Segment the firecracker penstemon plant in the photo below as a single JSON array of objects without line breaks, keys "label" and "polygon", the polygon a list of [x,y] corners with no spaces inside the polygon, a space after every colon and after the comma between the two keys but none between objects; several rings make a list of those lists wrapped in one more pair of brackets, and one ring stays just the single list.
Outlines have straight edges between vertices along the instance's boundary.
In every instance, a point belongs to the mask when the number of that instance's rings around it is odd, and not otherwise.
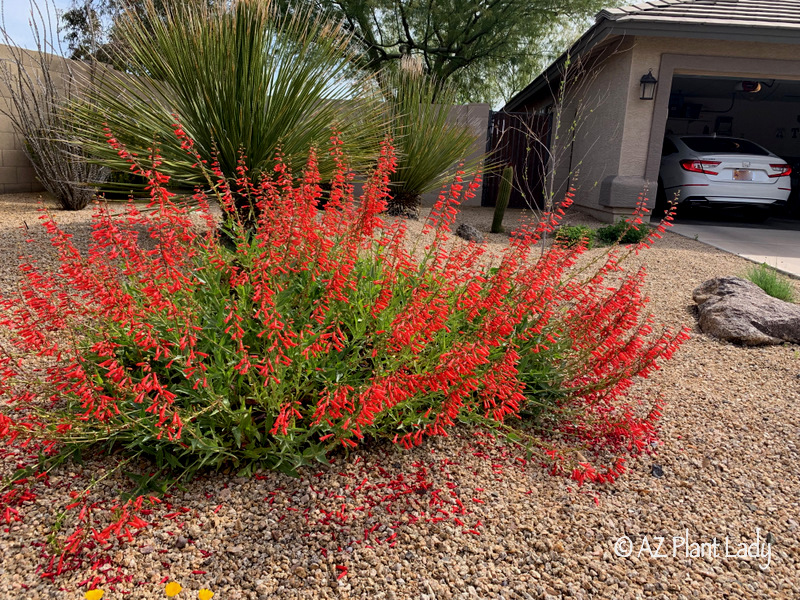
[{"label": "firecracker penstemon plant", "polygon": [[[356,447],[363,438],[388,438],[405,447],[420,444],[426,436],[445,435],[458,421],[493,426],[534,448],[540,462],[579,481],[612,482],[624,469],[624,455],[650,447],[660,406],[643,411],[623,395],[636,377],[645,377],[687,337],[686,331],[653,331],[652,319],[643,313],[643,271],[623,273],[618,250],[611,248],[589,276],[571,270],[585,247],[534,249],[542,234],[553,231],[570,198],[554,214],[516,230],[504,254],[491,263],[484,245],[465,243],[450,235],[460,200],[472,198],[480,180],[465,183],[461,172],[435,205],[419,239],[408,239],[404,220],[382,220],[395,159],[390,141],[384,142],[379,162],[356,200],[342,140],[333,135],[330,151],[337,168],[324,209],[315,153],[311,151],[305,171],[295,178],[279,155],[271,174],[253,182],[241,161],[237,181],[228,182],[216,164],[205,165],[178,124],[174,133],[208,179],[210,191],[196,192],[190,210],[167,189],[157,149],[146,159],[132,155],[107,131],[108,142],[149,182],[150,210],[140,210],[132,201],[118,217],[102,202],[96,208],[88,252],[83,253],[48,214],[42,217],[61,265],[55,273],[40,269],[31,257],[23,261],[19,295],[2,297],[2,391],[6,406],[0,413],[0,438],[7,444],[34,444],[43,457],[64,457],[91,447],[152,460],[160,478],[187,479],[202,469],[230,467],[246,474],[265,467],[290,472],[315,461],[326,461],[334,449]],[[92,536],[99,543],[141,527],[142,496],[115,507],[115,521]],[[218,223],[208,203],[216,199],[226,215],[236,215],[236,195],[247,197],[258,213]],[[4,489],[5,520],[11,522],[28,492],[13,485]],[[89,527],[79,527],[61,548],[68,551],[88,536]],[[87,511],[87,495],[74,492],[71,508]],[[641,198],[630,226],[640,225],[646,200]],[[535,438],[536,426],[549,431],[550,439]],[[639,248],[663,232],[663,222]]]}]

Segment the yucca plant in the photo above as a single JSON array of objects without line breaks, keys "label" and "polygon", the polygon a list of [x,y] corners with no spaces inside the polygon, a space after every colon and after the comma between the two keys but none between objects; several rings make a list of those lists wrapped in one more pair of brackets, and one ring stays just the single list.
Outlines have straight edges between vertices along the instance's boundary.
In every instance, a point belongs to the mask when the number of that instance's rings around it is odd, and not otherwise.
[{"label": "yucca plant", "polygon": [[[146,0],[142,10],[124,12],[117,27],[129,54],[124,59],[132,71],[146,77],[117,72],[107,73],[92,101],[73,109],[84,143],[108,165],[123,170],[128,167],[107,145],[102,130],[106,125],[131,152],[144,156],[157,138],[164,160],[160,168],[176,186],[202,184],[192,162],[171,133],[177,119],[205,161],[218,160],[221,171],[230,179],[238,178],[239,161],[255,176],[271,166],[279,150],[292,170],[308,155],[309,147],[327,147],[332,129],[338,129],[355,151],[350,155],[355,167],[375,161],[383,116],[368,91],[373,88],[365,76],[354,75],[349,63],[349,40],[341,26],[311,17],[308,11],[299,10],[280,17],[269,0],[232,0],[228,2],[175,2],[158,11],[151,0]],[[320,165],[323,177],[334,169],[330,159]]]},{"label": "yucca plant", "polygon": [[[397,168],[391,179],[391,188],[392,195],[388,210],[390,214],[414,216],[418,213],[421,195],[439,188],[454,171],[458,161],[468,156],[478,137],[469,125],[455,123],[448,118],[451,106],[455,103],[456,91],[449,83],[438,81],[425,73],[420,64],[410,57],[404,57],[398,70],[386,75],[384,85],[386,91],[390,125],[398,156]],[[473,160],[469,166],[474,167],[478,160]]]}]

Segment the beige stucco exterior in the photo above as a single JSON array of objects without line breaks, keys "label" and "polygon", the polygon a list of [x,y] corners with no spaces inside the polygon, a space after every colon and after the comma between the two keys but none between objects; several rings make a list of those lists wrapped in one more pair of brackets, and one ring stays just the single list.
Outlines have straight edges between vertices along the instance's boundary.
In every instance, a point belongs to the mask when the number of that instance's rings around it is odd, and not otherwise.
[{"label": "beige stucco exterior", "polygon": [[626,85],[619,85],[629,79],[631,70],[632,47],[626,39],[608,46],[588,64],[574,63],[566,68],[567,85],[564,90],[562,102],[546,101],[553,105],[555,134],[551,147],[553,166],[549,191],[557,202],[571,186],[577,190],[576,201],[585,206],[596,203],[602,183],[609,173],[618,173],[621,168],[624,132],[624,122],[619,118],[620,108],[629,105],[629,91]]}]

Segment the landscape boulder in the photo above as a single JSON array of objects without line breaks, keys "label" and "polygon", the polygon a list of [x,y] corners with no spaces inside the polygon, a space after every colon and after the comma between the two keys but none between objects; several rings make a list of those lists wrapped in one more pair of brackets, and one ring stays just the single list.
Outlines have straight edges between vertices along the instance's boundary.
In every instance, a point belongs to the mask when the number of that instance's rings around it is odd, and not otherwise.
[{"label": "landscape boulder", "polygon": [[722,277],[706,281],[694,290],[693,297],[698,306],[700,328],[704,333],[725,340],[749,346],[781,344],[785,342],[800,343],[800,306],[777,299],[768,295],[760,288],[750,281],[736,277]]},{"label": "landscape boulder", "polygon": [[479,243],[483,241],[484,237],[478,229],[471,225],[466,223],[463,223],[456,229],[455,234],[458,236],[468,241]]}]

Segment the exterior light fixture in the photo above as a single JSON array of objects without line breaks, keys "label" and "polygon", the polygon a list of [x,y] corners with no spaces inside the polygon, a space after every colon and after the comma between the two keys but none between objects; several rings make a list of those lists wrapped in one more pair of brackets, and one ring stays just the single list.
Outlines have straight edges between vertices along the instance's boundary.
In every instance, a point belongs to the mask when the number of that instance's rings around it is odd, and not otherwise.
[{"label": "exterior light fixture", "polygon": [[653,75],[650,69],[648,73],[642,76],[640,81],[641,89],[640,99],[645,100],[654,100],[655,92],[658,81]]}]

